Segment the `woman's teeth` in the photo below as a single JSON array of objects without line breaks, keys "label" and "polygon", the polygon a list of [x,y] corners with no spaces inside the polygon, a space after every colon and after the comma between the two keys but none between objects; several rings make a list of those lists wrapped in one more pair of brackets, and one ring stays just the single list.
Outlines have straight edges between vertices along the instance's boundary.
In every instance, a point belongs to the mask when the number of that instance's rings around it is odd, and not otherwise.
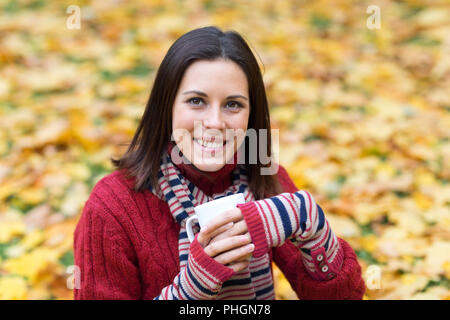
[{"label": "woman's teeth", "polygon": [[202,146],[207,148],[216,149],[222,148],[225,143],[211,142],[207,142],[202,140],[196,139],[195,140],[196,142]]}]

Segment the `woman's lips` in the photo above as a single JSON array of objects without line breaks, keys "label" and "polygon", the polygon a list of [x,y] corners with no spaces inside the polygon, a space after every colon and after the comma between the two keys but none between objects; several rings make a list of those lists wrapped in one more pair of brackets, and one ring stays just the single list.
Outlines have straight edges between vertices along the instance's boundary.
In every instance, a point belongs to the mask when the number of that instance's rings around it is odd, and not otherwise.
[{"label": "woman's lips", "polygon": [[210,152],[212,153],[221,152],[224,148],[227,142],[228,141],[224,141],[222,146],[220,147],[215,148],[213,147],[208,147],[204,146],[195,138],[193,138],[194,141],[197,146],[201,148],[202,151]]}]

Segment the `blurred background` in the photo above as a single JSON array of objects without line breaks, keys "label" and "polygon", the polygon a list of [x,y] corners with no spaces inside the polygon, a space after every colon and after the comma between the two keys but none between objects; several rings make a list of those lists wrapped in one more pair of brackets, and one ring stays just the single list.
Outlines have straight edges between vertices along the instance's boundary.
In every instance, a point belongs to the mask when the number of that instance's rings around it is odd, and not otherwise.
[{"label": "blurred background", "polygon": [[[248,42],[260,61],[270,106],[273,128],[280,129],[278,160],[288,171],[298,188],[310,191],[324,210],[335,233],[352,245],[358,256],[367,286],[365,299],[450,299],[450,2],[442,0],[368,1],[333,0],[327,1],[248,1],[176,0],[132,1],[108,0],[86,1],[0,0],[0,299],[72,299],[73,231],[92,188],[99,179],[113,170],[109,158],[120,156],[134,133],[147,101],[158,66],[172,43],[189,30],[209,25],[239,32]],[[297,299],[290,286],[275,266],[277,299]]]}]

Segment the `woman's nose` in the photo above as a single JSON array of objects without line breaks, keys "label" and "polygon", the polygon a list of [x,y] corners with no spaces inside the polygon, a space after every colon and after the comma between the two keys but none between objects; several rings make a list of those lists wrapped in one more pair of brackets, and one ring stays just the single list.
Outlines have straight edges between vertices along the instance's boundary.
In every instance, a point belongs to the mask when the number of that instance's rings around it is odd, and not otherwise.
[{"label": "woman's nose", "polygon": [[209,111],[206,115],[206,117],[203,122],[205,127],[207,128],[224,129],[226,126],[221,109],[220,108],[220,107],[215,106],[210,108],[209,107]]}]

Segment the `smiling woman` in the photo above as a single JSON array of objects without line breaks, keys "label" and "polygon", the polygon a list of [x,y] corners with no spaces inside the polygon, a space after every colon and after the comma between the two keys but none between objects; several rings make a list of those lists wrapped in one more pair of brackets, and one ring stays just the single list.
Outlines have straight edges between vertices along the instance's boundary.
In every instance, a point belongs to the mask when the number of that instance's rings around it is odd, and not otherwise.
[{"label": "smiling woman", "polygon": [[[179,136],[187,138],[177,142],[179,148],[186,158],[198,168],[203,171],[216,171],[222,168],[233,156],[242,142],[243,137],[237,141],[233,139],[228,140],[226,136],[237,132],[246,133],[250,110],[250,106],[248,102],[248,87],[246,75],[238,65],[231,60],[218,59],[210,61],[201,60],[193,63],[186,71],[174,102],[172,127],[174,132],[181,129],[190,134]],[[189,88],[201,88],[201,90],[189,90]],[[211,75],[215,75],[212,79]]]},{"label": "smiling woman", "polygon": [[[214,27],[207,27],[194,30],[177,39],[169,49],[158,70],[146,108],[139,126],[126,153],[119,159],[111,161],[119,169],[127,169],[129,176],[136,179],[135,191],[142,191],[152,185],[158,189],[158,172],[160,164],[159,160],[166,150],[170,141],[174,140],[188,162],[194,164],[196,169],[209,172],[216,171],[225,165],[244,141],[246,130],[250,128],[258,132],[262,129],[266,129],[264,150],[259,150],[260,143],[255,141],[257,154],[271,155],[270,116],[264,84],[258,63],[247,44],[238,33],[232,31],[225,33]],[[272,162],[265,163],[245,161],[249,176],[249,185],[258,200],[263,198],[265,193],[278,194],[281,190],[275,175],[260,175],[261,167],[272,167]],[[226,135],[235,137],[230,145],[220,148],[212,148],[204,145],[217,137],[221,140]],[[250,152],[248,144],[243,143],[243,156],[248,157]],[[196,143],[194,138],[198,138],[200,143]]]},{"label": "smiling woman", "polygon": [[[161,63],[144,114],[128,149],[121,158],[113,161],[118,169],[98,182],[91,193],[75,231],[74,248],[75,265],[80,266],[81,278],[80,287],[74,290],[75,299],[275,299],[272,272],[272,260],[281,269],[301,299],[360,299],[364,292],[364,284],[354,251],[345,241],[335,236],[321,208],[307,191],[298,191],[282,165],[276,173],[264,174],[265,167],[271,167],[273,162],[259,159],[261,154],[271,157],[270,117],[264,85],[258,64],[249,47],[237,32],[224,32],[215,27],[205,27],[188,32],[175,41]],[[192,243],[187,236],[186,222],[195,212],[195,206],[238,193],[246,200],[228,211],[215,215],[200,229],[197,225]],[[257,136],[250,151],[257,154],[256,163],[248,161],[250,147],[245,141],[248,131],[267,134]]]}]

